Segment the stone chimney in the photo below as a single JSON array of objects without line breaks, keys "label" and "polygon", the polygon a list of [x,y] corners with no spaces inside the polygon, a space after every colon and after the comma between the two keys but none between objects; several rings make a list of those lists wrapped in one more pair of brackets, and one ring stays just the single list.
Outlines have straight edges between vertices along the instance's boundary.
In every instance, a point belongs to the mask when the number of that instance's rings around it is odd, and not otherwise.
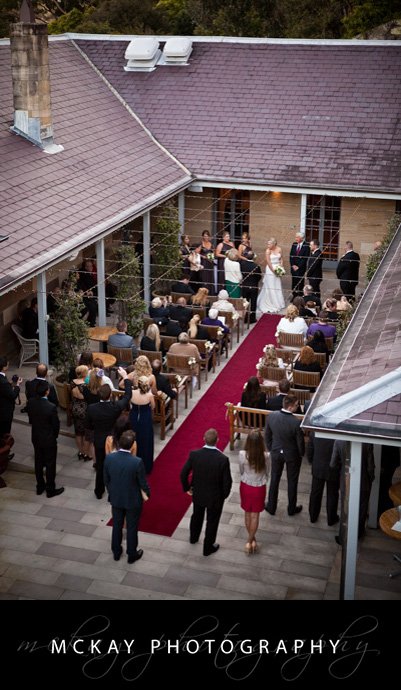
[{"label": "stone chimney", "polygon": [[49,57],[47,29],[46,24],[36,24],[30,0],[23,0],[20,12],[21,22],[11,25],[10,45],[11,49],[14,114],[14,124],[12,130],[40,147],[48,153],[56,153],[63,150],[63,146],[57,146],[53,140],[53,130],[51,108]]}]

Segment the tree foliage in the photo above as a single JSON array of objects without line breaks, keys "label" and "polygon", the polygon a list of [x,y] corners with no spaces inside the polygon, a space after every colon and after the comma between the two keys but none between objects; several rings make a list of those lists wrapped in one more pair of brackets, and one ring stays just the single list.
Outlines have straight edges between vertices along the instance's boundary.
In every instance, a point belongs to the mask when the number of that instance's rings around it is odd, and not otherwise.
[{"label": "tree foliage", "polygon": [[156,224],[157,230],[156,236],[157,240],[152,255],[153,262],[152,271],[152,277],[155,281],[155,289],[159,292],[169,292],[172,280],[179,279],[182,271],[182,264],[181,255],[179,249],[179,235],[181,227],[178,218],[178,210],[170,201],[162,207],[162,216],[158,219]]},{"label": "tree foliage", "polygon": [[53,349],[54,355],[52,360],[60,374],[67,380],[68,373],[71,368],[76,366],[79,354],[87,348],[88,340],[88,327],[87,322],[83,319],[82,314],[85,310],[82,294],[75,291],[75,279],[71,277],[69,287],[60,294],[56,296],[57,308],[52,319],[52,333]]},{"label": "tree foliage", "polygon": [[381,241],[381,246],[368,257],[366,268],[367,281],[370,282],[374,275],[379,265],[401,222],[401,214],[394,214],[390,220],[387,227],[387,231]]},{"label": "tree foliage", "polygon": [[116,259],[120,266],[113,279],[117,281],[117,289],[116,298],[118,301],[118,311],[119,319],[127,322],[128,328],[128,332],[131,336],[136,337],[141,333],[143,325],[142,318],[146,308],[145,304],[141,297],[141,270],[139,260],[135,252],[135,247],[133,243],[128,242],[122,244],[116,249],[115,254]]}]

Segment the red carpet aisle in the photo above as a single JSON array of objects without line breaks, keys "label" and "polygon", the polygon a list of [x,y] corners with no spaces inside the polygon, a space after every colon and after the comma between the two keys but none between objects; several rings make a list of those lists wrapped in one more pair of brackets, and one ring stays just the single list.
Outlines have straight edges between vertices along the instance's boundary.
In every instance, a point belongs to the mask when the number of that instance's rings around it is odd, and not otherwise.
[{"label": "red carpet aisle", "polygon": [[219,448],[223,450],[229,442],[229,426],[225,417],[226,409],[224,405],[227,401],[235,403],[240,400],[243,386],[250,376],[255,375],[255,365],[266,343],[275,342],[274,333],[280,317],[269,315],[264,315],[249,334],[212,385],[198,403],[159,455],[150,478],[151,499],[145,504],[140,523],[140,530],[165,536],[171,536],[179,524],[191,501],[190,497],[182,491],[179,476],[190,450],[203,446],[203,434],[210,427],[216,428],[219,434]]}]

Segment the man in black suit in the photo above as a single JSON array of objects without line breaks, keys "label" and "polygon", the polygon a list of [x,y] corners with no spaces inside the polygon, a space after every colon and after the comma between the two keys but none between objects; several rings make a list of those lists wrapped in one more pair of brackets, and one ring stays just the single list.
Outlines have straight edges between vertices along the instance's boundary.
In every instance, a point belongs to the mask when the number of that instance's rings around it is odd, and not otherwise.
[{"label": "man in black suit", "polygon": [[19,395],[20,391],[21,377],[11,384],[8,380],[5,373],[8,368],[8,361],[6,357],[0,355],[0,438],[5,434],[10,434],[15,406],[15,402]]},{"label": "man in black suit", "polygon": [[176,282],[171,285],[171,291],[175,293],[180,293],[188,295],[193,295],[194,293],[193,289],[189,286],[189,276],[183,274],[179,281]]},{"label": "man in black suit", "polygon": [[[190,543],[194,544],[198,542],[202,528],[205,512],[207,516],[205,536],[203,547],[203,555],[207,556],[216,552],[220,545],[215,543],[219,523],[225,499],[229,496],[232,484],[232,480],[228,458],[216,447],[218,436],[216,429],[209,429],[204,436],[205,445],[200,449],[191,452],[188,459],[181,472],[181,481],[183,488],[193,499],[193,512],[190,523]],[[192,472],[192,478],[189,482],[189,476]]]},{"label": "man in black suit", "polygon": [[322,252],[319,246],[319,242],[316,240],[311,240],[310,245],[310,255],[307,260],[307,265],[306,274],[308,283],[312,288],[314,293],[320,297],[320,284],[322,280],[322,265],[323,261]]},{"label": "man in black suit", "polygon": [[105,453],[105,443],[107,436],[111,434],[115,422],[121,413],[127,406],[130,400],[132,388],[132,383],[127,377],[127,372],[119,366],[118,373],[124,380],[125,393],[123,397],[117,401],[111,402],[111,387],[107,384],[103,384],[99,389],[100,402],[89,405],[87,410],[86,419],[86,428],[94,430],[94,441],[96,461],[96,477],[94,493],[98,499],[102,498],[105,489],[103,476]]},{"label": "man in black suit", "polygon": [[302,505],[296,506],[298,481],[302,459],[305,449],[304,437],[300,425],[301,421],[294,416],[298,406],[298,399],[293,395],[287,395],[283,401],[283,408],[279,411],[273,412],[267,417],[265,433],[266,445],[271,454],[271,480],[266,511],[272,515],[276,512],[280,479],[285,465],[287,470],[288,496],[288,515],[293,515],[302,511]]},{"label": "man in black suit", "polygon": [[[41,495],[46,488],[46,494],[48,498],[61,494],[64,490],[63,486],[57,489],[55,485],[57,449],[57,439],[59,434],[60,424],[56,406],[48,400],[49,389],[49,385],[47,381],[39,381],[36,387],[36,393],[35,397],[29,399],[27,405],[28,416],[32,429],[32,441],[34,448],[35,461],[36,489],[37,495]],[[46,472],[46,482],[44,478],[44,469]]]},{"label": "man in black suit", "polygon": [[355,293],[359,278],[360,255],[353,251],[353,243],[348,240],[345,244],[345,253],[340,259],[337,266],[336,273],[337,277],[340,281],[341,290],[348,299],[350,301],[355,299]]},{"label": "man in black suit", "polygon": [[155,377],[156,385],[157,390],[162,392],[166,394],[170,399],[176,399],[177,395],[177,391],[172,388],[170,384],[169,378],[162,374],[161,370],[162,364],[160,360],[157,359],[152,362],[152,371]]},{"label": "man in black suit", "polygon": [[253,252],[249,252],[247,258],[243,257],[240,258],[240,268],[243,278],[241,284],[242,292],[242,296],[250,302],[250,323],[256,323],[256,309],[258,293],[258,286],[262,276],[261,268],[253,259]]},{"label": "man in black suit", "polygon": [[314,432],[311,432],[307,447],[307,457],[312,466],[312,481],[309,505],[310,522],[315,523],[320,513],[324,488],[326,484],[326,501],[327,523],[330,527],[339,521],[338,508],[340,479],[339,470],[330,467],[334,443],[333,439],[316,438]]},{"label": "man in black suit", "polygon": [[119,450],[106,456],[104,464],[104,482],[107,489],[112,507],[113,527],[111,545],[115,562],[120,559],[122,552],[122,534],[124,519],[126,519],[127,529],[127,563],[133,563],[141,558],[144,550],[138,548],[138,524],[142,509],[143,500],[141,490],[149,497],[151,491],[146,481],[144,465],[141,458],[131,455],[130,450],[135,439],[134,431],[128,430],[121,435],[119,443]]},{"label": "man in black suit", "polygon": [[[280,411],[283,407],[283,402],[285,397],[289,394],[291,385],[287,378],[282,378],[278,383],[279,393],[276,395],[267,399],[266,409],[272,411]],[[296,414],[302,414],[302,410],[298,404],[298,408],[296,410]]]},{"label": "man in black suit", "polygon": [[59,403],[57,395],[55,388],[53,384],[46,381],[46,378],[48,373],[48,369],[46,364],[41,363],[36,366],[36,376],[34,379],[26,381],[25,388],[26,396],[27,400],[36,396],[36,389],[39,381],[44,381],[48,383],[49,388],[48,401],[52,403],[57,407]]},{"label": "man in black suit", "polygon": [[176,304],[169,304],[169,318],[176,321],[188,323],[192,317],[192,309],[187,306],[187,302],[185,297],[179,297]]},{"label": "man in black suit", "polygon": [[38,312],[37,299],[36,297],[31,300],[30,308],[28,307],[23,311],[21,316],[22,324],[22,337],[28,339],[38,339]]},{"label": "man in black suit", "polygon": [[292,244],[289,257],[292,277],[292,288],[293,296],[302,296],[302,292],[304,284],[304,279],[306,271],[308,258],[310,254],[310,250],[308,244],[304,242],[304,233],[298,232],[295,236],[295,242]]}]

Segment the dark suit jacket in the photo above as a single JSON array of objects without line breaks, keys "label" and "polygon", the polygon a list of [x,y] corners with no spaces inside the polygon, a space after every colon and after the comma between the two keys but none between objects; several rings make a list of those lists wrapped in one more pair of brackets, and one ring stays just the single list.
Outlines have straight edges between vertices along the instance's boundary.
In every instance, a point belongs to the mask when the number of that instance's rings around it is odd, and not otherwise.
[{"label": "dark suit jacket", "polygon": [[240,268],[243,278],[241,284],[244,287],[253,288],[257,287],[262,277],[261,267],[252,260],[240,259]]},{"label": "dark suit jacket", "polygon": [[318,279],[322,279],[322,252],[319,248],[313,254],[311,253],[307,260],[307,276],[313,278]]},{"label": "dark suit jacket", "polygon": [[30,306],[23,311],[21,316],[22,326],[22,336],[27,339],[38,339],[38,314]]},{"label": "dark suit jacket", "polygon": [[[232,484],[232,480],[228,458],[221,451],[216,448],[204,448],[192,451],[181,472],[181,481],[184,491],[188,491],[192,486],[193,494],[193,502],[201,506],[211,506],[216,503],[222,502],[229,496]],[[189,476],[192,471],[192,478],[189,482]]]},{"label": "dark suit jacket", "polygon": [[[374,479],[375,465],[374,461],[373,448],[372,444],[363,443],[362,446],[361,471],[361,492],[370,492],[371,486]],[[330,462],[330,467],[333,469],[338,469],[341,473],[341,477],[342,491],[344,491],[345,483],[345,473],[347,450],[347,441],[335,441],[334,443],[332,455]]]},{"label": "dark suit jacket", "polygon": [[314,432],[311,432],[307,447],[307,457],[312,466],[312,473],[313,477],[327,481],[334,481],[339,478],[339,470],[335,468],[330,467],[334,443],[333,439],[316,438]]},{"label": "dark suit jacket", "polygon": [[360,258],[359,254],[353,251],[349,251],[339,260],[336,271],[337,278],[343,281],[352,281],[357,283],[359,279],[359,274]]},{"label": "dark suit jacket", "polygon": [[27,410],[30,423],[32,427],[32,443],[43,447],[53,446],[56,442],[59,433],[60,425],[56,406],[45,398],[35,398],[28,399],[27,406]]},{"label": "dark suit jacket", "polygon": [[169,379],[161,373],[157,373],[159,374],[155,374],[156,386],[158,391],[162,391],[163,392],[172,399],[174,399],[177,397],[177,393],[171,387]]},{"label": "dark suit jacket", "polygon": [[169,307],[152,307],[150,304],[149,309],[149,315],[153,320],[156,324],[162,325],[167,323],[169,316]]},{"label": "dark suit jacket", "polygon": [[121,413],[126,407],[129,402],[131,396],[132,386],[131,382],[126,378],[124,382],[125,388],[125,392],[123,397],[119,400],[114,402],[108,401],[95,403],[88,406],[86,417],[86,428],[94,430],[94,443],[96,447],[103,447],[106,441],[106,437],[112,433],[113,427],[115,422]]},{"label": "dark suit jacket", "polygon": [[150,497],[150,489],[146,480],[144,466],[142,459],[127,452],[122,450],[108,454],[105,459],[104,468],[104,482],[108,492],[111,505],[116,508],[123,508],[127,509],[140,508],[143,501],[141,493],[141,489]]},{"label": "dark suit jacket", "polygon": [[182,331],[180,324],[178,322],[169,320],[167,323],[165,330],[165,335],[171,336],[175,336],[177,337]]},{"label": "dark suit jacket", "polygon": [[15,405],[15,401],[19,394],[20,390],[19,386],[12,387],[12,385],[4,375],[0,375],[0,420],[5,423],[11,421],[12,421]]},{"label": "dark suit jacket", "polygon": [[176,321],[181,321],[188,322],[192,317],[192,309],[189,308],[182,305],[172,304],[169,307],[169,318]]},{"label": "dark suit jacket", "polygon": [[[36,389],[39,381],[44,380],[36,377],[31,380],[27,380],[25,386],[25,391],[27,400],[36,396]],[[49,386],[49,390],[48,401],[52,403],[58,407],[59,402],[55,388],[53,384],[49,382],[47,382]]]},{"label": "dark suit jacket", "polygon": [[[278,411],[282,409],[283,401],[284,398],[286,394],[280,394],[280,393],[275,396],[271,397],[267,399],[266,409],[270,411]],[[302,410],[300,406],[299,406],[297,410],[297,414],[302,414]]]},{"label": "dark suit jacket", "polygon": [[177,293],[181,293],[184,295],[192,295],[194,294],[194,290],[188,285],[182,282],[175,282],[171,287],[171,291]]},{"label": "dark suit jacket", "polygon": [[[290,256],[291,275],[300,277],[305,275],[306,270],[307,266],[308,257],[310,256],[310,250],[309,245],[304,242],[301,245],[300,253],[297,255],[296,251],[298,245],[296,241],[291,245]],[[294,271],[292,267],[293,265],[297,266],[299,270]]]},{"label": "dark suit jacket", "polygon": [[281,410],[272,413],[267,417],[265,433],[265,437],[266,445],[268,450],[274,452],[284,451],[287,460],[301,460],[305,450],[304,436],[300,426],[301,421],[292,414]]}]

